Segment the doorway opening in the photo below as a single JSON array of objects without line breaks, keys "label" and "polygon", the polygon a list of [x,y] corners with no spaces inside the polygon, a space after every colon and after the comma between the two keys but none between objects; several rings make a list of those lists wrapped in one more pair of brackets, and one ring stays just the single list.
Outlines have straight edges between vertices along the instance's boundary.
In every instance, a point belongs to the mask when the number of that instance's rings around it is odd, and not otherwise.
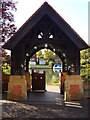
[{"label": "doorway opening", "polygon": [[[33,85],[38,86],[39,88],[36,88],[36,90],[43,90],[40,87],[40,84],[42,85],[41,86],[44,86],[43,89],[45,92],[46,90],[49,91],[61,93],[61,89],[65,89],[61,87],[64,85],[61,86],[61,82],[59,78],[60,78],[59,75],[59,70],[61,70],[62,74],[67,71],[67,65],[65,52],[64,54],[60,49],[56,49],[52,47],[50,46],[52,45],[46,44],[43,46],[44,45],[40,46],[35,46],[33,50],[29,54],[29,51],[26,55],[25,64],[25,70],[29,72],[30,72],[30,78],[31,90],[32,90],[36,91],[35,90],[35,88],[33,88]],[[41,83],[40,82],[40,79],[43,79],[43,75],[44,76],[45,80]],[[35,80],[35,79],[37,79],[36,83]],[[33,51],[34,54],[32,54]],[[45,74],[45,77],[44,75]]]}]

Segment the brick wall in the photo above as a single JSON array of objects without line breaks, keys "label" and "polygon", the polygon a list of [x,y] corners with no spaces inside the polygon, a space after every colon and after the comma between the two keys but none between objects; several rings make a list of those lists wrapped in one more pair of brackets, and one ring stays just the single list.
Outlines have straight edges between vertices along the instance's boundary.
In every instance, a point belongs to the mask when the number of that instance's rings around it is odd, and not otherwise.
[{"label": "brick wall", "polygon": [[83,87],[83,83],[82,79],[80,75],[67,75],[65,80],[65,84],[64,82],[65,86],[64,90],[65,88],[64,93],[64,99],[68,101],[74,100],[78,100],[82,99],[84,94]]}]

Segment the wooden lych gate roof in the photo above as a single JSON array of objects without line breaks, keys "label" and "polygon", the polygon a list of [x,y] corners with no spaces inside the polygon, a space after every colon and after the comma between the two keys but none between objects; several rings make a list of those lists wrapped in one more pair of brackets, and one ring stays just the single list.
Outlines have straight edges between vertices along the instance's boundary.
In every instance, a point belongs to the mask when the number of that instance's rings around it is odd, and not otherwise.
[{"label": "wooden lych gate roof", "polygon": [[54,24],[58,24],[57,25],[68,37],[78,48],[80,50],[82,50],[88,48],[88,46],[84,41],[71,27],[56,11],[46,2],[44,2],[44,3],[31,17],[25,22],[23,26],[21,26],[21,28],[11,37],[12,38],[8,40],[7,43],[4,44],[3,48],[11,50],[19,43],[21,42],[21,41],[32,28],[35,27],[36,24],[46,15],[48,15],[50,18],[51,19],[56,23]]}]

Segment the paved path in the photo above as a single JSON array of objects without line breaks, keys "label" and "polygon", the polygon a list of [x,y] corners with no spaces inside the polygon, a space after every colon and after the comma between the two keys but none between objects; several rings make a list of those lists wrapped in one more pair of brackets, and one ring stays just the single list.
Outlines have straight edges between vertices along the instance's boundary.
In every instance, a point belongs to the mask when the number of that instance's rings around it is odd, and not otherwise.
[{"label": "paved path", "polygon": [[35,103],[39,103],[40,105],[40,103],[47,104],[51,104],[56,103],[56,102],[58,99],[62,101],[63,101],[63,95],[61,95],[59,91],[59,87],[57,86],[52,86],[48,85],[47,87],[46,85],[46,91],[40,91],[28,92],[28,97],[27,102],[33,103],[37,104]]},{"label": "paved path", "polygon": [[49,86],[48,91],[47,91],[43,93],[44,92],[32,93],[28,93],[28,98],[26,102],[18,102],[3,100],[2,102],[1,100],[2,106],[3,119],[6,119],[11,120],[9,119],[18,120],[31,120],[31,118],[56,118],[54,119],[59,118],[87,118],[88,116],[88,100],[86,99],[82,101],[77,101],[67,102],[63,100],[63,96],[59,94],[58,87],[56,91],[53,92]]}]

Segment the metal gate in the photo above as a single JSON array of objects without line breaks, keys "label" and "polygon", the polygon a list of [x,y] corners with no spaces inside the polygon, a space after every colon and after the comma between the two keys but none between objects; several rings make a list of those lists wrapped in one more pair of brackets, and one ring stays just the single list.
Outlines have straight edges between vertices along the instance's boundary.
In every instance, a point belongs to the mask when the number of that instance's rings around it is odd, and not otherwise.
[{"label": "metal gate", "polygon": [[45,90],[45,71],[42,73],[34,72],[34,70],[32,70],[32,90]]}]

